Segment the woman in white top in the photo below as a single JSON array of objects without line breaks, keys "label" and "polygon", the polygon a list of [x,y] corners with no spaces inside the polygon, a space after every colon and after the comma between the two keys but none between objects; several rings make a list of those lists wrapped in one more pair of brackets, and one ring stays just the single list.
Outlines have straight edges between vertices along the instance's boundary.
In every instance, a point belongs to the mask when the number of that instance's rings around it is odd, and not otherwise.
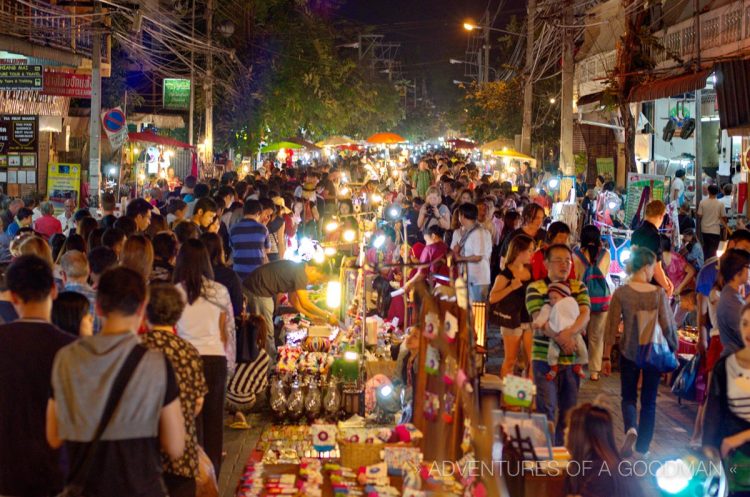
[{"label": "woman in white top", "polygon": [[199,444],[204,448],[214,466],[217,477],[220,471],[223,437],[223,422],[226,385],[229,370],[234,369],[235,357],[235,329],[233,311],[228,290],[222,285],[213,280],[213,273],[207,249],[200,240],[190,239],[182,245],[178,254],[172,280],[184,295],[187,304],[177,325],[177,335],[194,345],[202,356],[204,373],[209,390],[205,398],[203,409],[196,419],[196,424]]}]

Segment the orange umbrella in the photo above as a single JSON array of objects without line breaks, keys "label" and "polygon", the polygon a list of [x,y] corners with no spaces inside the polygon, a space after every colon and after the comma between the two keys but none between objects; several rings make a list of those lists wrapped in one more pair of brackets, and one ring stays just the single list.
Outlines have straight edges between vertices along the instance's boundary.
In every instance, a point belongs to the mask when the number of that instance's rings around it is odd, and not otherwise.
[{"label": "orange umbrella", "polygon": [[404,143],[408,141],[401,136],[397,134],[388,132],[384,132],[380,133],[377,133],[371,136],[366,141],[371,144],[393,144]]}]

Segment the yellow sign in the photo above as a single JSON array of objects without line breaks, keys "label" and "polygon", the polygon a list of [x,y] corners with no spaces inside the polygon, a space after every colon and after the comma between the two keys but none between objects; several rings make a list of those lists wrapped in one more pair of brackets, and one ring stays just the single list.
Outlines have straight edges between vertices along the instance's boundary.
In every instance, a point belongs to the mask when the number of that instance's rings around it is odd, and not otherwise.
[{"label": "yellow sign", "polygon": [[81,168],[80,164],[56,163],[51,163],[48,165],[47,182],[47,191],[49,200],[54,204],[56,209],[62,209],[66,199],[74,199],[77,206],[79,202]]}]

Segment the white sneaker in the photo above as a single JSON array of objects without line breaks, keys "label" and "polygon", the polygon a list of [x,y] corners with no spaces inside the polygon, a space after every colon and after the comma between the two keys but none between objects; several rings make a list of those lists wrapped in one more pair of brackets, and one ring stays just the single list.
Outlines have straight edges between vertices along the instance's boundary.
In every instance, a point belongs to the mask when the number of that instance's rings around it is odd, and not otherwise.
[{"label": "white sneaker", "polygon": [[620,450],[620,456],[623,458],[627,458],[633,455],[634,451],[634,447],[637,440],[638,434],[636,429],[631,427],[626,433],[624,441],[622,446]]}]

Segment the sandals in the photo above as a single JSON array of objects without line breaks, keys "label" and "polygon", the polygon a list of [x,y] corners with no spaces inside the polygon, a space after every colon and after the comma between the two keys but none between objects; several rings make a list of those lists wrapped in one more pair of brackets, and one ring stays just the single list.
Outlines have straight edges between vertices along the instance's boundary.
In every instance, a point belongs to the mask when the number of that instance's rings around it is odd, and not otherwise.
[{"label": "sandals", "polygon": [[599,373],[597,372],[592,372],[590,375],[590,380],[593,381],[599,381]]},{"label": "sandals", "polygon": [[240,411],[235,414],[234,420],[229,426],[231,429],[244,430],[250,429],[250,426],[247,422],[246,418]]}]

